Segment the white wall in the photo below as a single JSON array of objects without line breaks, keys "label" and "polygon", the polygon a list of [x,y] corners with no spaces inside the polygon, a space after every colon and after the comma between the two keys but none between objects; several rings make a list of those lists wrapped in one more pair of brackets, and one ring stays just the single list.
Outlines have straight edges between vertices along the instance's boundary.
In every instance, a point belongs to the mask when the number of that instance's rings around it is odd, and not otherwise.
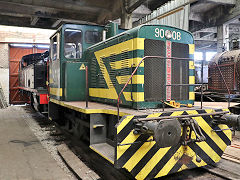
[{"label": "white wall", "polygon": [[9,69],[1,68],[0,69],[0,82],[2,86],[3,90],[7,103],[9,103]]}]

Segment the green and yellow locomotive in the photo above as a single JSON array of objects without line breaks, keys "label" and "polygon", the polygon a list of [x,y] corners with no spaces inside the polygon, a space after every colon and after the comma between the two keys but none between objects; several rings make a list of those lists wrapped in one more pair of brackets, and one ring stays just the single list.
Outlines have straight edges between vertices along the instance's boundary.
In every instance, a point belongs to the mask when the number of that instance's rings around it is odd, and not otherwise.
[{"label": "green and yellow locomotive", "polygon": [[226,124],[230,123],[240,123],[238,116],[229,114],[228,109],[204,109],[197,107],[190,107],[194,102],[194,63],[193,59],[194,49],[194,40],[190,33],[180,29],[167,26],[155,25],[142,25],[127,31],[119,29],[116,24],[111,23],[106,26],[76,25],[65,24],[51,37],[51,46],[49,68],[50,100],[49,105],[49,118],[82,140],[89,142],[90,148],[110,162],[118,169],[125,168],[135,179],[152,179],[183,170],[212,164],[219,161],[225,149],[231,142],[231,131]]}]

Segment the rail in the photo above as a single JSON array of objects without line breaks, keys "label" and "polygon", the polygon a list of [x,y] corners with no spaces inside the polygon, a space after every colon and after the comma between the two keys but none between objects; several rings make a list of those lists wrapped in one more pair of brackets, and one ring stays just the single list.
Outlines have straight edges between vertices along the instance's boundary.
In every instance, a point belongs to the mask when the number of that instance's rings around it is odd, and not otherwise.
[{"label": "rail", "polygon": [[[142,58],[132,73],[130,77],[127,82],[126,82],[124,86],[120,92],[118,96],[117,105],[117,109],[118,121],[120,120],[119,117],[120,102],[120,98],[123,92],[128,85],[131,80],[133,76],[136,72],[143,61],[148,58],[153,58],[166,59],[181,60],[193,60],[190,58],[185,58],[171,57],[155,56],[146,56]],[[195,84],[191,85],[191,86],[195,86],[193,85]]]}]

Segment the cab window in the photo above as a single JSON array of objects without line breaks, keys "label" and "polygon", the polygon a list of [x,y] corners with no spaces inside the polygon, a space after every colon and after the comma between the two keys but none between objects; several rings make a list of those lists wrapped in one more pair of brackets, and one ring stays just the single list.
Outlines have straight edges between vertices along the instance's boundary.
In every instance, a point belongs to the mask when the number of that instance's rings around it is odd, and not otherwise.
[{"label": "cab window", "polygon": [[56,34],[56,35],[51,38],[51,60],[53,60],[53,61],[59,58],[59,39],[58,41],[59,37],[59,33]]},{"label": "cab window", "polygon": [[67,29],[64,32],[64,56],[69,59],[78,59],[82,57],[82,34],[81,30]]},{"label": "cab window", "polygon": [[86,43],[94,44],[97,43],[101,41],[101,34],[97,31],[86,31],[85,34],[85,39]]}]

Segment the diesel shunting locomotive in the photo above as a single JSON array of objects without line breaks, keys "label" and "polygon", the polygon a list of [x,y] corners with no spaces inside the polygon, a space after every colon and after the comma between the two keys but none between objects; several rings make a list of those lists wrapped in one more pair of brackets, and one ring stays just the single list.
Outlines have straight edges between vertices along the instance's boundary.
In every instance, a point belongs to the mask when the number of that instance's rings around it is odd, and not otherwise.
[{"label": "diesel shunting locomotive", "polygon": [[48,105],[48,117],[62,128],[73,134],[77,139],[87,142],[91,149],[111,163],[118,169],[125,168],[135,179],[149,179],[156,178],[187,169],[208,165],[219,161],[225,149],[231,142],[231,130],[227,124],[236,125],[240,118],[236,115],[230,115],[228,109],[203,109],[199,107],[190,107],[194,102],[194,86],[195,76],[193,56],[194,52],[194,42],[193,37],[189,32],[173,27],[158,25],[142,25],[129,30],[118,29],[117,24],[111,23],[106,26],[80,25],[66,24],[61,26],[50,39],[49,82],[49,91],[50,97]]}]

